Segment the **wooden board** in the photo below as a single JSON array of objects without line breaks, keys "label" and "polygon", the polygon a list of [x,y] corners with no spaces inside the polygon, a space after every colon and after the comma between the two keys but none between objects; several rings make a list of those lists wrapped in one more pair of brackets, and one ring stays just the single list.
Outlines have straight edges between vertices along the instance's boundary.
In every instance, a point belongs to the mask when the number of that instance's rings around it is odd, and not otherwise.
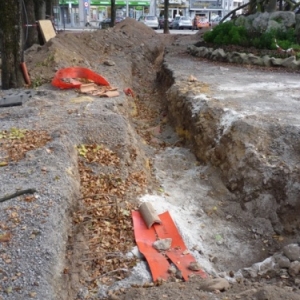
[{"label": "wooden board", "polygon": [[56,36],[55,29],[54,31],[53,25],[51,21],[52,20],[39,20],[38,22],[39,26],[44,42],[46,43],[51,39]]}]

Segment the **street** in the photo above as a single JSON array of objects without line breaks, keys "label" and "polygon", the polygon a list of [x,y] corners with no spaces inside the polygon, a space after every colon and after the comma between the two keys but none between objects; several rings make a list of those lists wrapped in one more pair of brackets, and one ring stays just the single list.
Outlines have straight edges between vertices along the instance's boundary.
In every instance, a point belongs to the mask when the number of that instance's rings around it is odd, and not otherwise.
[{"label": "street", "polygon": [[[75,32],[82,31],[93,31],[100,30],[100,29],[96,27],[89,28],[83,27],[85,28],[80,27],[80,28],[67,27],[65,28],[58,28],[58,31],[77,31]],[[194,34],[198,31],[196,30],[194,31],[187,29],[180,30],[170,29],[170,34]],[[158,33],[163,33],[163,29],[156,29],[158,30],[154,30]]]}]

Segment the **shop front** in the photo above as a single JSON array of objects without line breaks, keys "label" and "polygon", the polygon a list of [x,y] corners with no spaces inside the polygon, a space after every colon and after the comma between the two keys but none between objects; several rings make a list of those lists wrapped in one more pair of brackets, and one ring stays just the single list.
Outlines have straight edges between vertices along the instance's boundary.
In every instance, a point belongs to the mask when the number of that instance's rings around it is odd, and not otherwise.
[{"label": "shop front", "polygon": [[214,15],[221,15],[223,10],[222,5],[222,0],[190,0],[190,6],[191,16],[193,17],[196,15],[200,16],[204,16],[209,20],[211,20],[211,16]]},{"label": "shop front", "polygon": [[[148,1],[115,1],[116,7],[116,17],[128,17],[137,19],[144,14],[148,14],[150,5],[150,0]],[[91,0],[91,5],[90,10],[91,18],[96,19],[100,21],[106,18],[111,17],[111,2],[108,0],[100,1],[102,0]]]},{"label": "shop front", "polygon": [[[58,27],[70,26],[74,27],[79,26],[86,22],[88,16],[92,25],[99,25],[97,24],[106,18],[111,17],[111,0],[61,0],[59,2],[59,6],[55,6],[53,10],[55,22]],[[140,1],[119,0],[115,1],[116,9],[116,17],[126,17],[126,16],[137,19],[142,15],[149,13],[150,4],[150,0]],[[82,3],[78,2],[82,1]]]},{"label": "shop front", "polygon": [[[188,8],[189,8],[185,0],[169,0],[169,3],[168,16],[173,19],[177,16],[189,16]],[[159,10],[159,15],[160,17],[164,15],[164,0],[160,0],[160,2],[158,6]]]},{"label": "shop front", "polygon": [[67,25],[76,26],[76,24],[79,24],[79,0],[60,0],[59,2],[59,6],[54,6],[53,10],[54,16],[54,20],[57,27],[64,27]]}]

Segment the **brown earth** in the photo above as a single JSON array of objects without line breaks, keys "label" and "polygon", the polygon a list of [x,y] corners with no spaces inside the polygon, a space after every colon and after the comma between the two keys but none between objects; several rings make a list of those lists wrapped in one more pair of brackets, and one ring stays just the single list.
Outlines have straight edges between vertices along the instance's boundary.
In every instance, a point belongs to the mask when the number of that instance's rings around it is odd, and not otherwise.
[{"label": "brown earth", "polygon": [[[151,147],[143,149],[147,155],[151,156],[155,151],[167,145],[167,141],[162,138],[158,140],[152,138],[147,129],[160,125],[166,124],[163,97],[163,92],[169,86],[161,87],[157,79],[157,74],[161,68],[165,48],[170,47],[170,51],[179,55],[186,55],[185,48],[187,44],[199,42],[203,31],[193,35],[162,35],[156,33],[142,24],[131,20],[125,20],[114,28],[95,32],[60,32],[57,37],[43,46],[36,45],[26,51],[26,59],[29,72],[34,87],[49,83],[57,70],[65,67],[76,66],[82,66],[92,69],[106,77],[113,86],[118,86],[120,93],[124,87],[131,87],[135,94],[135,101],[130,102],[127,107],[120,108],[133,125],[141,140]],[[261,300],[272,299],[300,299],[299,289],[292,281],[268,274],[258,278],[242,279],[236,283],[231,285],[227,291],[215,291],[209,292],[199,289],[202,279],[194,278],[187,282],[176,279],[176,282],[164,283],[149,287],[134,287],[117,291],[108,295],[109,299],[224,299],[257,299]],[[66,267],[66,273],[79,272],[80,276],[75,277],[70,276],[66,285],[71,290],[69,299],[105,299],[87,292],[83,295],[78,295],[76,290],[79,284],[89,290],[93,288],[90,277],[95,274],[95,270],[91,270],[91,261],[87,261],[83,267],[74,266],[71,259],[76,259],[76,254],[71,251],[69,255],[69,263]],[[130,208],[135,206],[137,197],[146,189],[140,176],[136,181],[137,188],[126,195],[126,200],[131,201]],[[156,182],[151,176],[151,169],[146,174],[148,189],[155,188]],[[131,165],[123,166],[129,174],[137,170]],[[116,280],[115,276],[111,275],[106,278],[108,283]],[[118,280],[126,276],[120,272]],[[111,144],[115,149],[115,143],[111,140]],[[131,155],[136,155],[132,149]],[[134,246],[133,240],[129,246]],[[73,249],[71,244],[68,249]],[[86,275],[86,271],[92,272]],[[236,47],[232,50],[237,51]]]}]

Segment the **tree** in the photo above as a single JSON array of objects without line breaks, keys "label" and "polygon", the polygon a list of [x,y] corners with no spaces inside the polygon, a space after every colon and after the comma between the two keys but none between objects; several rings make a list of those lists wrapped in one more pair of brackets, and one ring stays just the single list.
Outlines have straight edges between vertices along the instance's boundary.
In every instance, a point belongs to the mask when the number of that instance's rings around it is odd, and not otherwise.
[{"label": "tree", "polygon": [[24,49],[26,49],[30,47],[35,43],[37,42],[38,38],[36,27],[29,25],[35,25],[36,19],[34,6],[35,8],[34,0],[24,0],[23,5],[23,12],[22,16],[23,16],[22,20],[24,25],[25,25],[24,30]]},{"label": "tree", "polygon": [[0,0],[0,7],[1,14],[0,23],[0,49],[2,56],[2,89],[18,88],[23,86],[25,82],[23,76],[21,69],[21,65],[24,66],[24,51],[38,41],[38,34],[36,27],[27,25],[35,25],[36,20],[43,19],[45,7],[52,16],[52,3],[56,0]]},{"label": "tree", "polygon": [[23,86],[24,82],[20,66],[24,56],[23,41],[23,27],[21,15],[22,7],[22,0],[17,0],[13,1],[9,0],[1,0],[0,5],[1,16],[0,21],[0,34],[2,59],[2,89],[18,88]]},{"label": "tree", "polygon": [[169,30],[169,26],[168,21],[169,17],[168,14],[169,4],[169,0],[164,0],[164,34],[168,34],[170,33]]},{"label": "tree", "polygon": [[115,23],[116,13],[116,9],[115,0],[111,0],[111,20],[110,27],[113,27]]}]

